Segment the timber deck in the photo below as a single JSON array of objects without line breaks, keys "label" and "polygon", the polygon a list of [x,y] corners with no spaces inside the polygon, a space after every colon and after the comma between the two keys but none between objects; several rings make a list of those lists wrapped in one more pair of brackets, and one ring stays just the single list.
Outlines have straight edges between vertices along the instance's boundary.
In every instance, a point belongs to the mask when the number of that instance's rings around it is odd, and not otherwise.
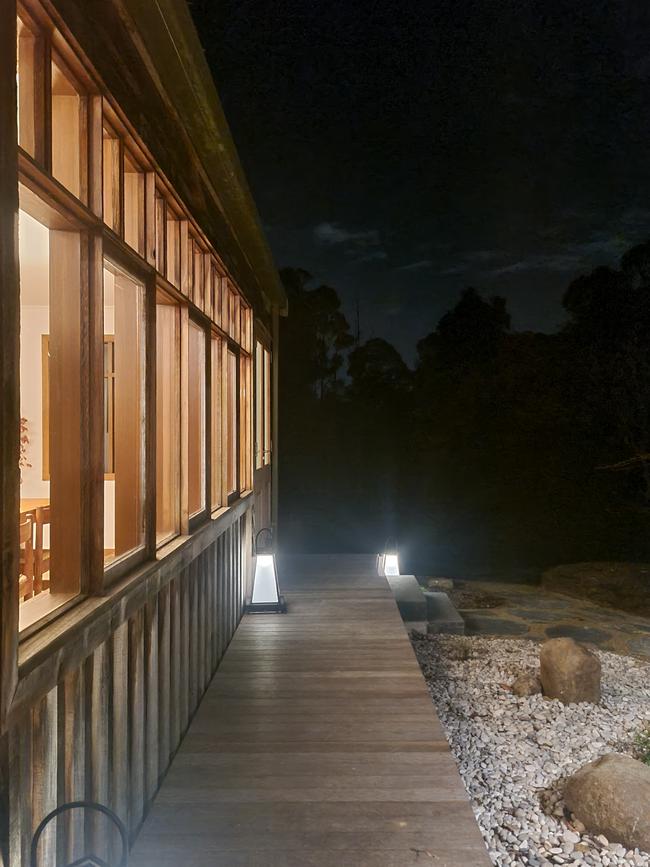
[{"label": "timber deck", "polygon": [[280,576],[289,607],[288,614],[245,616],[189,728],[133,848],[129,867],[386,867],[488,867],[490,862],[464,789],[387,582],[376,574],[374,557],[295,557]]}]

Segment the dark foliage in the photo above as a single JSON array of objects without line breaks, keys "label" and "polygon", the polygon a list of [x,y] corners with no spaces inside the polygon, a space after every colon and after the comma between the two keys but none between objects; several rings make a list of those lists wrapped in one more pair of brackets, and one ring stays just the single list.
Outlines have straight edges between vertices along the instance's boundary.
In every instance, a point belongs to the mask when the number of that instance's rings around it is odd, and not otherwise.
[{"label": "dark foliage", "polygon": [[386,536],[397,536],[407,566],[420,571],[511,576],[559,562],[601,559],[647,560],[650,551],[650,243],[629,250],[618,269],[600,268],[573,281],[563,297],[569,323],[555,335],[512,332],[504,299],[485,299],[474,288],[467,289],[430,335],[419,342],[416,368],[410,370],[390,343],[376,338],[355,346],[334,290],[327,287],[309,288],[309,274],[288,268],[281,273],[290,298],[290,317],[283,322],[280,384],[282,537],[285,545],[316,550],[380,550]]}]

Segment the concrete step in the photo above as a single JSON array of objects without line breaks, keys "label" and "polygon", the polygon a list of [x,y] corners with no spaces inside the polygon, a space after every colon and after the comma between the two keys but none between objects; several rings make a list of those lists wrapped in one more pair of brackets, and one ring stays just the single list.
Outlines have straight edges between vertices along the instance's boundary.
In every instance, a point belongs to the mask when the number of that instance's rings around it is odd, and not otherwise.
[{"label": "concrete step", "polygon": [[465,633],[465,622],[446,593],[442,591],[425,591],[422,595],[426,599],[428,627],[428,634],[435,634],[444,633],[461,635]]},{"label": "concrete step", "polygon": [[421,622],[427,620],[427,602],[415,575],[400,575],[398,576],[386,576],[398,606],[402,619],[406,622]]}]

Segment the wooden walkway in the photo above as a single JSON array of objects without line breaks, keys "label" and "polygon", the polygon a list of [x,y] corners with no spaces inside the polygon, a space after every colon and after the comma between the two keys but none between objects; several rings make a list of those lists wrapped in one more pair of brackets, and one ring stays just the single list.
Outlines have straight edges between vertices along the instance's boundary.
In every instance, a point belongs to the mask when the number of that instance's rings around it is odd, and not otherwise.
[{"label": "wooden walkway", "polygon": [[297,557],[281,577],[289,606],[288,615],[245,616],[174,760],[132,852],[130,867],[423,867],[487,867],[491,863],[388,585],[374,570],[374,557]]}]

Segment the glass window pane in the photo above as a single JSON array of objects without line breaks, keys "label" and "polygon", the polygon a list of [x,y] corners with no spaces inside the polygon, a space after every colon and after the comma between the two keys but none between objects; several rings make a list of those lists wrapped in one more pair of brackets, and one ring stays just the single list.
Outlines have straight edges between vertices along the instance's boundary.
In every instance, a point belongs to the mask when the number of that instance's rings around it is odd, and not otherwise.
[{"label": "glass window pane", "polygon": [[188,506],[190,518],[206,509],[205,448],[206,398],[206,344],[205,331],[190,319],[189,329],[188,390],[188,455],[189,501]]},{"label": "glass window pane", "polygon": [[166,211],[167,215],[166,232],[166,276],[168,281],[177,288],[180,288],[180,223],[179,219],[175,216],[168,204]]},{"label": "glass window pane", "polygon": [[81,542],[81,299],[82,247],[80,233],[50,229],[22,209],[19,214],[19,240],[21,319],[20,373],[21,425],[19,465],[20,469],[20,498],[19,525],[20,547],[19,583],[21,628],[35,621],[52,609],[78,594],[80,586]]},{"label": "glass window pane", "polygon": [[124,155],[124,239],[127,244],[143,256],[144,252],[145,242],[144,223],[144,200],[145,174],[128,153]]},{"label": "glass window pane", "polygon": [[[144,369],[144,286],[109,261],[104,262],[104,336],[105,346],[112,341],[113,351],[105,354],[105,394],[108,385],[110,395],[109,402],[105,409],[105,455],[112,456],[113,478],[104,478],[104,548],[106,565],[143,546],[144,542]],[[112,360],[112,370],[108,365]]]},{"label": "glass window pane", "polygon": [[35,64],[37,45],[34,35],[19,17],[17,23],[17,103],[18,139],[19,145],[31,155],[36,157],[36,95]]},{"label": "glass window pane", "polygon": [[222,402],[223,379],[222,372],[223,341],[216,336],[211,341],[211,449],[212,453],[211,464],[211,505],[213,510],[224,505],[223,490],[223,460],[222,437],[222,423],[223,419]]},{"label": "glass window pane", "polygon": [[196,240],[190,240],[190,247],[192,258],[190,265],[192,269],[192,277],[191,296],[192,300],[196,306],[202,309],[203,305],[203,289],[204,280],[203,271],[204,257],[201,248]]},{"label": "glass window pane", "polygon": [[238,380],[237,372],[238,362],[237,355],[229,349],[227,353],[226,385],[227,399],[226,411],[227,415],[227,492],[229,496],[238,490]]},{"label": "glass window pane", "polygon": [[251,361],[248,356],[240,355],[240,422],[239,429],[240,451],[240,467],[239,488],[243,491],[252,488],[251,475],[251,465],[252,461],[251,450],[251,438],[252,434],[251,423]]},{"label": "glass window pane", "polygon": [[271,439],[271,355],[269,351],[264,348],[264,377],[265,385],[264,408],[264,464],[267,465],[271,463],[272,440]]},{"label": "glass window pane", "polygon": [[260,342],[256,342],[255,361],[255,465],[256,469],[260,469],[263,465],[264,433],[264,359],[263,348]]},{"label": "glass window pane", "polygon": [[67,73],[53,61],[52,66],[52,82],[51,86],[52,102],[51,110],[52,120],[52,173],[58,181],[77,197],[81,198],[84,177],[85,129],[85,102],[78,87]]},{"label": "glass window pane", "polygon": [[104,126],[103,133],[103,220],[116,233],[120,233],[120,143],[118,137],[108,128]]},{"label": "glass window pane", "polygon": [[166,227],[166,216],[165,212],[166,204],[164,199],[157,191],[155,199],[155,241],[156,263],[156,269],[161,275],[165,276],[166,272],[165,265],[165,249]]},{"label": "glass window pane", "polygon": [[179,341],[180,309],[161,295],[156,308],[156,466],[156,530],[157,544],[161,544],[180,532],[180,373]]}]

